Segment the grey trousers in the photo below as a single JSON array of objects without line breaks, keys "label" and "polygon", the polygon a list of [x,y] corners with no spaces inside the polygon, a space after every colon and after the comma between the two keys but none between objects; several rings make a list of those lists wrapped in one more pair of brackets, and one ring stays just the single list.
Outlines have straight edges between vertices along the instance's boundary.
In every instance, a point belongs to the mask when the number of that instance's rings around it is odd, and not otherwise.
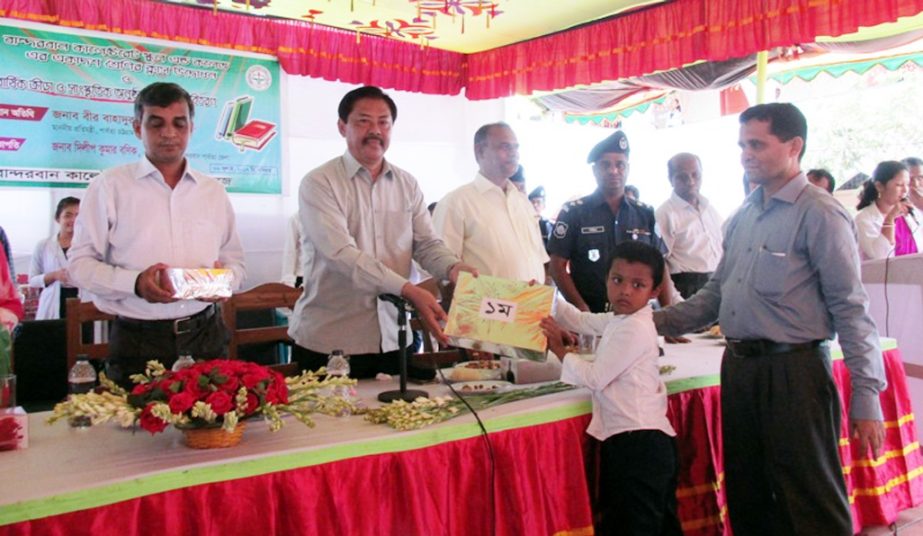
[{"label": "grey trousers", "polygon": [[721,371],[722,429],[727,502],[733,533],[738,536],[759,535],[849,535],[853,533],[851,516],[838,448],[841,420],[839,393],[833,380],[829,351],[825,345],[814,349],[790,353],[755,357],[740,357],[725,351]]}]

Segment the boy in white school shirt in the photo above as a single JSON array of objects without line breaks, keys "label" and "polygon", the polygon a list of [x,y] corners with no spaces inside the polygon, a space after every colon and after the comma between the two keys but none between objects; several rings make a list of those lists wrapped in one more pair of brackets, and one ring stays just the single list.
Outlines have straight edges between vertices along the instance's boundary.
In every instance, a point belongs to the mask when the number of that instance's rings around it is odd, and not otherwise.
[{"label": "boy in white school shirt", "polygon": [[[592,417],[587,432],[601,442],[601,519],[598,533],[628,535],[681,535],[682,531],[676,513],[676,483],[678,468],[673,429],[667,418],[667,392],[659,374],[658,358],[659,350],[650,301],[658,296],[664,277],[664,259],[657,249],[636,240],[618,244],[613,253],[607,278],[607,296],[612,309],[611,313],[582,312],[563,300],[558,300],[554,316],[543,319],[542,327],[548,339],[550,350],[563,361],[561,381],[588,388],[592,393]],[[570,338],[568,331],[601,337],[594,361],[589,362],[566,350],[565,341]]]}]

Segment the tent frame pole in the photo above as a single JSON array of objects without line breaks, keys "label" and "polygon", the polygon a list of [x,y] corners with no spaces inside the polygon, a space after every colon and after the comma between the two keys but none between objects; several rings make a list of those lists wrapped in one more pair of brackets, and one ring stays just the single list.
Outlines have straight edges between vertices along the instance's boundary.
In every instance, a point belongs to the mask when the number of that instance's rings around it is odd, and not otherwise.
[{"label": "tent frame pole", "polygon": [[756,88],[756,98],[757,104],[762,104],[766,102],[766,94],[765,96],[767,77],[768,53],[767,51],[760,51],[757,53]]}]

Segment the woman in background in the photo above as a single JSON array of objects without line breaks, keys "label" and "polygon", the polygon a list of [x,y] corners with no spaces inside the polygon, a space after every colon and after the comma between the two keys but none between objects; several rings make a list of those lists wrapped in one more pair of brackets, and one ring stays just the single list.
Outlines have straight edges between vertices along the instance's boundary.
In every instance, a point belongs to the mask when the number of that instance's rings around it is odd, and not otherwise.
[{"label": "woman in background", "polygon": [[859,249],[863,260],[878,259],[917,253],[923,245],[923,233],[907,196],[909,189],[909,170],[903,163],[895,161],[886,161],[878,164],[871,179],[864,186],[857,209],[859,210],[855,218],[858,234]]},{"label": "woman in background", "polygon": [[10,275],[8,259],[4,248],[0,247],[0,329],[5,328],[11,331],[24,316],[23,307],[18,293]]},{"label": "woman in background", "polygon": [[44,320],[64,318],[66,298],[77,297],[78,288],[71,286],[67,268],[67,255],[74,233],[74,224],[79,212],[80,200],[74,197],[65,197],[58,203],[55,213],[55,220],[59,225],[59,233],[37,243],[32,257],[30,272],[30,286],[42,289],[36,314],[36,320]]}]

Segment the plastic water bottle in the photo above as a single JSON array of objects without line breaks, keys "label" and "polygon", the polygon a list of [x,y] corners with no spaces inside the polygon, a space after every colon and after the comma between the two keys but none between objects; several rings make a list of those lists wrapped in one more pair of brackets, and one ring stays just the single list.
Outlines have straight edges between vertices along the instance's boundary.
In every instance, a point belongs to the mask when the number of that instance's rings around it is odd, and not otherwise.
[{"label": "plastic water bottle", "polygon": [[171,369],[173,372],[177,372],[183,369],[193,366],[195,362],[190,354],[186,353],[181,355],[173,365]]},{"label": "plastic water bottle", "polygon": [[[349,357],[344,354],[343,350],[336,349],[331,352],[328,358],[326,369],[328,376],[336,376],[344,378],[348,378],[350,371]],[[347,401],[351,401],[354,394],[350,386],[335,386],[332,393],[339,396]],[[351,415],[351,411],[347,408],[343,408],[338,415],[343,417]]]},{"label": "plastic water bottle", "polygon": [[[80,355],[75,364],[69,372],[68,378],[69,392],[72,394],[85,394],[90,392],[95,388],[97,380],[97,375],[95,370],[85,355]],[[84,416],[82,417],[73,417],[69,419],[70,426],[80,428],[91,426],[91,421],[89,417]]]},{"label": "plastic water bottle", "polygon": [[339,376],[348,377],[350,373],[350,365],[348,356],[344,354],[343,350],[334,349],[329,356],[326,368],[327,376]]}]

